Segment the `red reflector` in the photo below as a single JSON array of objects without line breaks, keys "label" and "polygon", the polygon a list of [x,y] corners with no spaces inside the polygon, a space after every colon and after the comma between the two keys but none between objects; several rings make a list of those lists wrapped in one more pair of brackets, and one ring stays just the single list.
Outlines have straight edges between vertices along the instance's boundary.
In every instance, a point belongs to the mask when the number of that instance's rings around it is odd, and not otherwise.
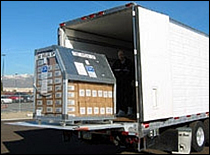
[{"label": "red reflector", "polygon": [[149,127],[149,123],[145,123],[147,124],[143,124],[145,128],[148,128]]},{"label": "red reflector", "polygon": [[90,18],[94,18],[95,16],[95,14],[93,14],[89,15]]},{"label": "red reflector", "polygon": [[179,117],[174,117],[174,119],[179,119]]},{"label": "red reflector", "polygon": [[61,23],[60,26],[61,27],[65,26],[65,23]]},{"label": "red reflector", "polygon": [[133,4],[133,3],[129,3],[124,6],[129,7],[135,4]]},{"label": "red reflector", "polygon": [[80,130],[85,131],[90,129],[87,127],[81,127],[76,130]]},{"label": "red reflector", "polygon": [[122,131],[122,135],[126,135],[127,137],[128,133],[129,132],[124,131]]},{"label": "red reflector", "polygon": [[201,115],[199,112],[197,115]]},{"label": "red reflector", "polygon": [[97,15],[104,15],[104,12],[102,11],[97,13],[99,14]]},{"label": "red reflector", "polygon": [[80,19],[85,20],[87,19],[87,17],[83,17]]},{"label": "red reflector", "polygon": [[191,117],[191,115],[187,115],[186,117]]}]

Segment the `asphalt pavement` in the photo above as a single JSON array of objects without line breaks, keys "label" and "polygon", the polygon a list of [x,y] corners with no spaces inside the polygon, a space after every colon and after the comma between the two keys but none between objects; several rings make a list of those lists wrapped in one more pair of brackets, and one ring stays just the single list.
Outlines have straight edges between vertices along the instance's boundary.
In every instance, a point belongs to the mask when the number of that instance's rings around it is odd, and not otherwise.
[{"label": "asphalt pavement", "polygon": [[[8,123],[22,121],[31,121],[29,120],[14,120],[12,121],[1,121],[1,154],[169,154],[169,153],[157,150],[147,150],[141,153],[137,152],[119,151],[115,145],[106,141],[100,140],[93,144],[83,142],[76,138],[69,142],[64,142],[62,138],[62,130],[42,128],[13,125],[9,125]],[[191,153],[194,154],[209,154],[209,147],[205,147],[204,151],[197,153]]]}]

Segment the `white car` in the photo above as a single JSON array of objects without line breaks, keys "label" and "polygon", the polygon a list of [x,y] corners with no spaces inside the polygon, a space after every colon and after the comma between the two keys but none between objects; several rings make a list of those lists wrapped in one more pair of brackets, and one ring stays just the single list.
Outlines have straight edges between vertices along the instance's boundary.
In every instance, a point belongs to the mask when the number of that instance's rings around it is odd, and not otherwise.
[{"label": "white car", "polygon": [[6,97],[8,96],[1,96],[1,104],[11,104],[12,103],[12,99],[8,98]]}]

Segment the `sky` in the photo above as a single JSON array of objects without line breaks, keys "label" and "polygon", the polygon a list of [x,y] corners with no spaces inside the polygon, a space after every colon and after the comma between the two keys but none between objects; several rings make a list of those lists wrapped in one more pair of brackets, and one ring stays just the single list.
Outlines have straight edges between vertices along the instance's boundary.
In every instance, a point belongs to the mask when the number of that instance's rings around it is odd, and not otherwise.
[{"label": "sky", "polygon": [[34,54],[35,49],[46,47],[57,44],[57,30],[60,23],[78,18],[94,13],[132,2],[134,2],[149,9],[168,15],[173,19],[209,35],[209,1],[1,1],[1,75],[30,74],[34,74],[35,59]]}]

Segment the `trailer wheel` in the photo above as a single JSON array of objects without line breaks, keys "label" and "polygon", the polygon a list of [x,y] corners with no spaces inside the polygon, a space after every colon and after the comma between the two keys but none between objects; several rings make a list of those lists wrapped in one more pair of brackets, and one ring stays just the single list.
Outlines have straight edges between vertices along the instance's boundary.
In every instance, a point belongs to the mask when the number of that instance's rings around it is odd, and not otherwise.
[{"label": "trailer wheel", "polygon": [[204,122],[204,126],[205,128],[204,127],[205,131],[206,143],[208,146],[209,144],[209,119],[206,119]]},{"label": "trailer wheel", "polygon": [[193,151],[199,152],[203,150],[205,143],[206,136],[205,138],[204,124],[202,122],[198,121],[192,123],[188,126],[190,126],[192,130],[192,139],[191,146]]}]

